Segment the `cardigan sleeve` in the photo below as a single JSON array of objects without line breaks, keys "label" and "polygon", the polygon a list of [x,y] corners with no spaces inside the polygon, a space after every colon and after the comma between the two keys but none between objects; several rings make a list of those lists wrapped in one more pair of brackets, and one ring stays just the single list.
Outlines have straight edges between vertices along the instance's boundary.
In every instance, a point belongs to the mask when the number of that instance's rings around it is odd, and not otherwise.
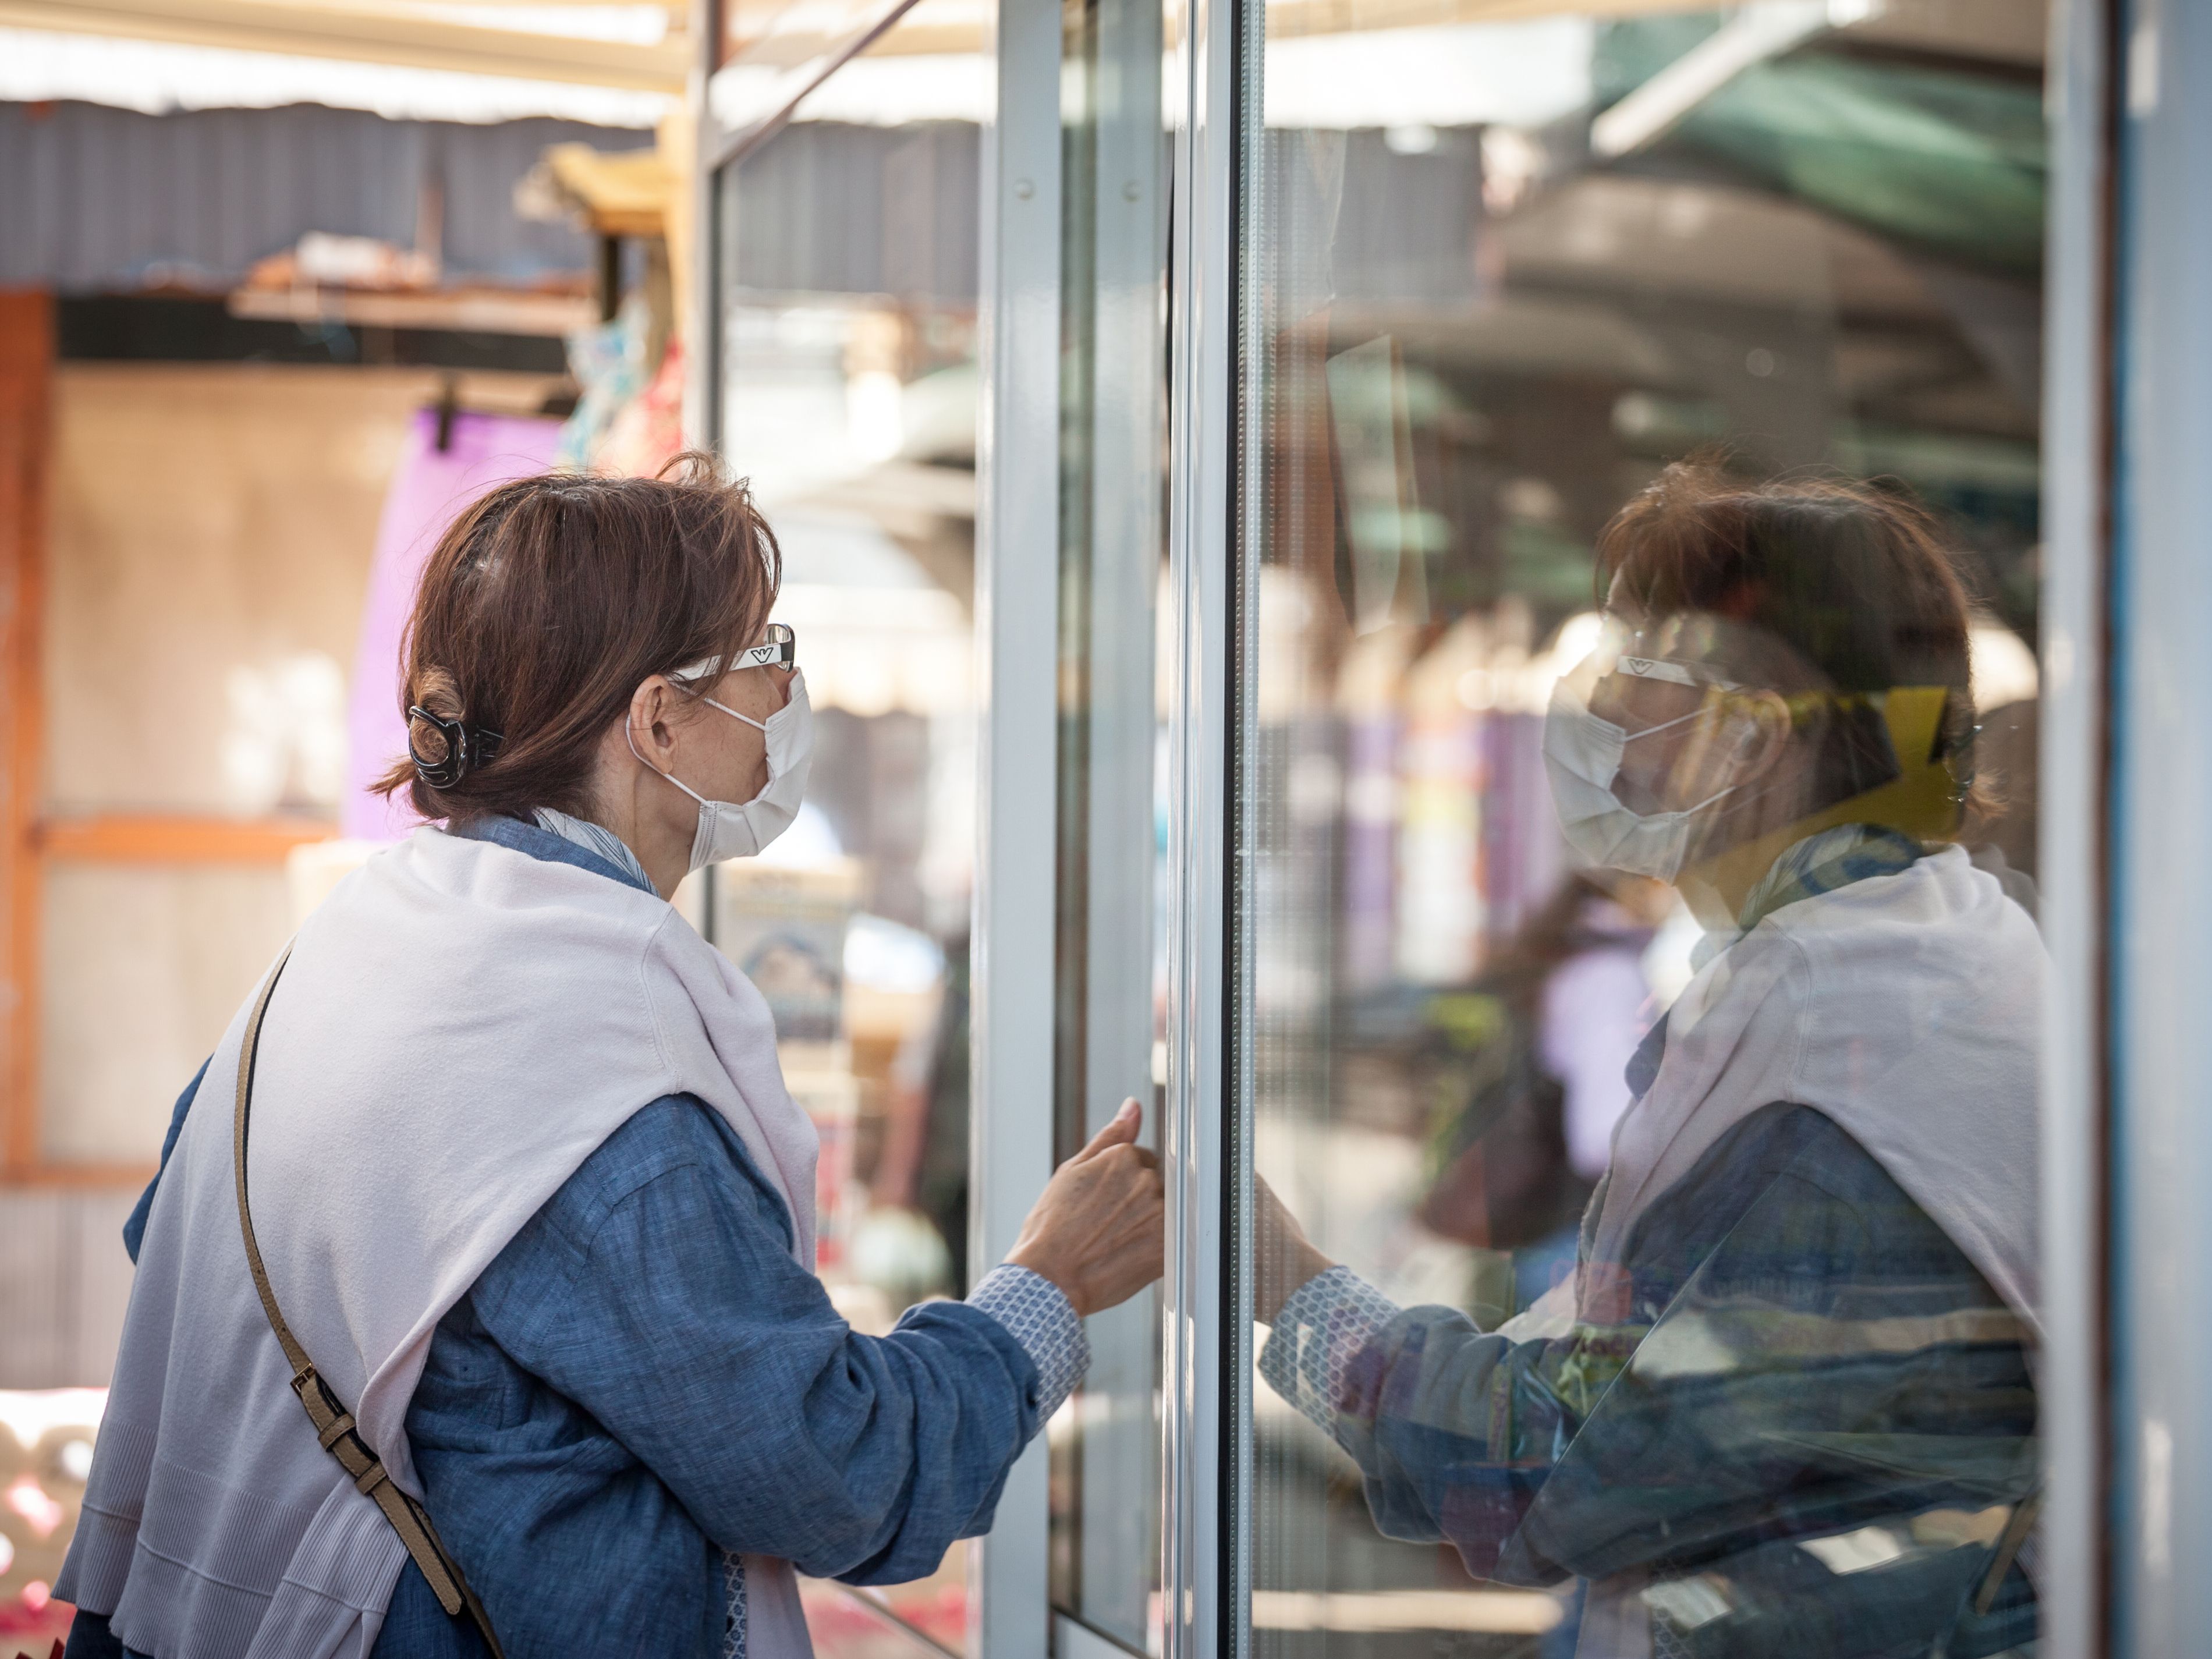
[{"label": "cardigan sleeve", "polygon": [[[717,1113],[678,1097],[641,1111],[547,1206],[479,1281],[472,1301],[487,1332],[519,1363],[583,1407],[674,1492],[708,1537],[724,1548],[789,1559],[811,1575],[891,1583],[931,1571],[951,1541],[986,1531],[1011,1465],[1046,1416],[1068,1367],[1056,1357],[1054,1379],[1000,1319],[974,1305],[941,1301],[911,1309],[885,1338],[857,1334],[836,1312],[821,1283],[792,1257],[788,1215]],[[1050,1317],[1031,1330],[1061,1331]]]},{"label": "cardigan sleeve", "polygon": [[1754,1116],[1655,1206],[1631,1241],[1627,1260],[1595,1294],[1609,1316],[1550,1338],[1516,1341],[1443,1307],[1400,1310],[1341,1268],[1320,1276],[1286,1302],[1258,1366],[1263,1378],[1333,1437],[1359,1468],[1371,1516],[1386,1536],[1452,1544],[1475,1576],[1535,1584],[1746,1547],[1749,1540],[1815,1534],[1948,1504],[1973,1510],[2018,1494],[2036,1420],[2018,1321],[1938,1228],[1846,1134],[1808,1109],[1782,1103]]},{"label": "cardigan sleeve", "polygon": [[133,1264],[137,1262],[161,1171],[165,1171],[193,1099],[206,1074],[211,1058],[203,1064],[176,1101],[162,1146],[159,1169],[154,1180],[148,1184],[123,1226],[122,1234],[125,1249]]}]

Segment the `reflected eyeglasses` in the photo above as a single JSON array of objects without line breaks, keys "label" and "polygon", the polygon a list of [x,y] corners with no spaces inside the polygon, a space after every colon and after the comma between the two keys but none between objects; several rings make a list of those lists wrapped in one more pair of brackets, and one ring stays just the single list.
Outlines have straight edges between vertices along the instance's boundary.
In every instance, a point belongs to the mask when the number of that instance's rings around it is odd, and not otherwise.
[{"label": "reflected eyeglasses", "polygon": [[1697,689],[1711,689],[1731,692],[1743,690],[1741,684],[1725,678],[1702,665],[1662,659],[1623,654],[1615,659],[1612,672],[1634,678],[1657,680]]}]

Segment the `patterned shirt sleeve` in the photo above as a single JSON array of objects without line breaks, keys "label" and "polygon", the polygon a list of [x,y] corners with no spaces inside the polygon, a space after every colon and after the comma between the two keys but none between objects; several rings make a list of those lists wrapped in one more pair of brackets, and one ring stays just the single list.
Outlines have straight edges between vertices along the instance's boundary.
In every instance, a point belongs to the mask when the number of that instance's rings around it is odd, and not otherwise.
[{"label": "patterned shirt sleeve", "polygon": [[1080,1382],[1091,1362],[1091,1348],[1083,1322],[1060,1289],[1048,1279],[1024,1267],[1006,1263],[987,1273],[966,1298],[968,1304],[997,1321],[1028,1354],[1039,1370],[1037,1420],[1048,1419]]},{"label": "patterned shirt sleeve", "polygon": [[1316,1276],[1285,1300],[1258,1360],[1261,1378],[1316,1425],[1333,1435],[1346,1371],[1354,1358],[1400,1313],[1400,1308],[1347,1268],[1340,1265]]}]

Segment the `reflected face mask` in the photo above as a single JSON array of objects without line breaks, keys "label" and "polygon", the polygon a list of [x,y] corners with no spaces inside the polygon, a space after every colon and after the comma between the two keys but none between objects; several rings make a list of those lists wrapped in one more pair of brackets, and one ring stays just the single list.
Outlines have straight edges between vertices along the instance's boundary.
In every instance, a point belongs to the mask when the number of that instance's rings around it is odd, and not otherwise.
[{"label": "reflected face mask", "polygon": [[[786,705],[763,722],[708,698],[702,699],[708,706],[764,732],[769,781],[758,794],[745,803],[711,800],[670,774],[659,774],[700,804],[697,825],[688,867],[693,872],[708,864],[757,854],[791,825],[802,803],[811,764],[813,737],[811,707],[802,671],[793,670]],[[635,739],[626,732],[635,757]]]},{"label": "reflected face mask", "polygon": [[1698,719],[1705,712],[1701,709],[1632,734],[1589,711],[1580,672],[1562,678],[1553,690],[1546,723],[1543,750],[1554,800],[1568,843],[1592,865],[1674,883],[1686,862],[1700,816],[1737,788],[1729,784],[1687,808],[1641,815],[1623,805],[1613,792],[1626,744]]}]

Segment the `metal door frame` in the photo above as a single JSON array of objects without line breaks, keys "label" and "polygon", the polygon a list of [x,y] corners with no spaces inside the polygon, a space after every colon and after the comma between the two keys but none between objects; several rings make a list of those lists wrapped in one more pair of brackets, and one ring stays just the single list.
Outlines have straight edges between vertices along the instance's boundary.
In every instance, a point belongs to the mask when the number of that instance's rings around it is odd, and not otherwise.
[{"label": "metal door frame", "polygon": [[2112,129],[2111,18],[2106,0],[2063,0],[2054,6],[2047,55],[2051,175],[2047,226],[2042,507],[2046,557],[2041,653],[2045,679],[2039,809],[2042,929],[2051,958],[2041,1097],[2045,1345],[2039,1382],[2046,1473],[2043,1553],[2054,1567],[2042,1580],[2043,1650],[2057,1659],[2091,1659],[2106,1653],[2112,1571],[2110,1536],[2110,1208],[2109,804],[2112,785],[2109,702],[2111,588]]},{"label": "metal door frame", "polygon": [[1170,283],[1170,603],[1172,609],[1168,1080],[1163,1152],[1169,1180],[1170,1251],[1164,1306],[1164,1592],[1166,1659],[1216,1659],[1243,1649],[1249,1554],[1242,1519],[1249,1484],[1246,1437],[1235,1426],[1249,1416],[1239,1334],[1249,1331],[1249,1246],[1237,1188],[1249,1184],[1249,1160],[1234,1155],[1231,1130],[1243,1120],[1232,1096],[1244,1069],[1232,1062],[1249,1029],[1235,986],[1232,768],[1235,763],[1237,495],[1238,225],[1245,100],[1239,42],[1248,8],[1241,0],[1191,0],[1169,54],[1174,160]]},{"label": "metal door frame", "polygon": [[2212,674],[2203,641],[2212,624],[2212,565],[2205,556],[2207,451],[2212,449],[2212,318],[2206,301],[2212,242],[2205,166],[2212,112],[2197,91],[2212,69],[2212,12],[2195,0],[2081,0],[2083,53],[2101,46],[2107,106],[2109,372],[2105,378],[2111,480],[2104,636],[2105,875],[2111,900],[2101,918],[2106,1117],[2105,1322],[2053,1336],[2093,1342],[2110,1364],[2102,1440],[2069,1445],[2077,1459],[2102,1457],[2112,1473],[2100,1493],[2082,1473],[2072,1482],[2111,1541],[2106,1589],[2109,1651],[2148,1658],[2197,1650],[2212,1615],[2212,1585],[2200,1566],[2212,1544],[2212,1419],[2203,1381],[2212,1357],[2202,1311],[2212,1297],[2212,1111],[2207,1111],[2212,1037],[2203,1012],[2212,981],[2212,884],[2203,849],[2212,785],[2203,727]]},{"label": "metal door frame", "polygon": [[[980,1270],[1004,1258],[1053,1169],[1054,1062],[1061,269],[1060,9],[1037,0],[1007,0],[995,10],[996,112],[981,145],[980,375],[975,613],[979,702],[979,828],[971,946],[972,1096],[969,1261]],[[1004,1659],[1048,1652],[1048,1453],[1041,1433],[1010,1473],[990,1531],[971,1554],[969,1650],[974,1659]]]}]

